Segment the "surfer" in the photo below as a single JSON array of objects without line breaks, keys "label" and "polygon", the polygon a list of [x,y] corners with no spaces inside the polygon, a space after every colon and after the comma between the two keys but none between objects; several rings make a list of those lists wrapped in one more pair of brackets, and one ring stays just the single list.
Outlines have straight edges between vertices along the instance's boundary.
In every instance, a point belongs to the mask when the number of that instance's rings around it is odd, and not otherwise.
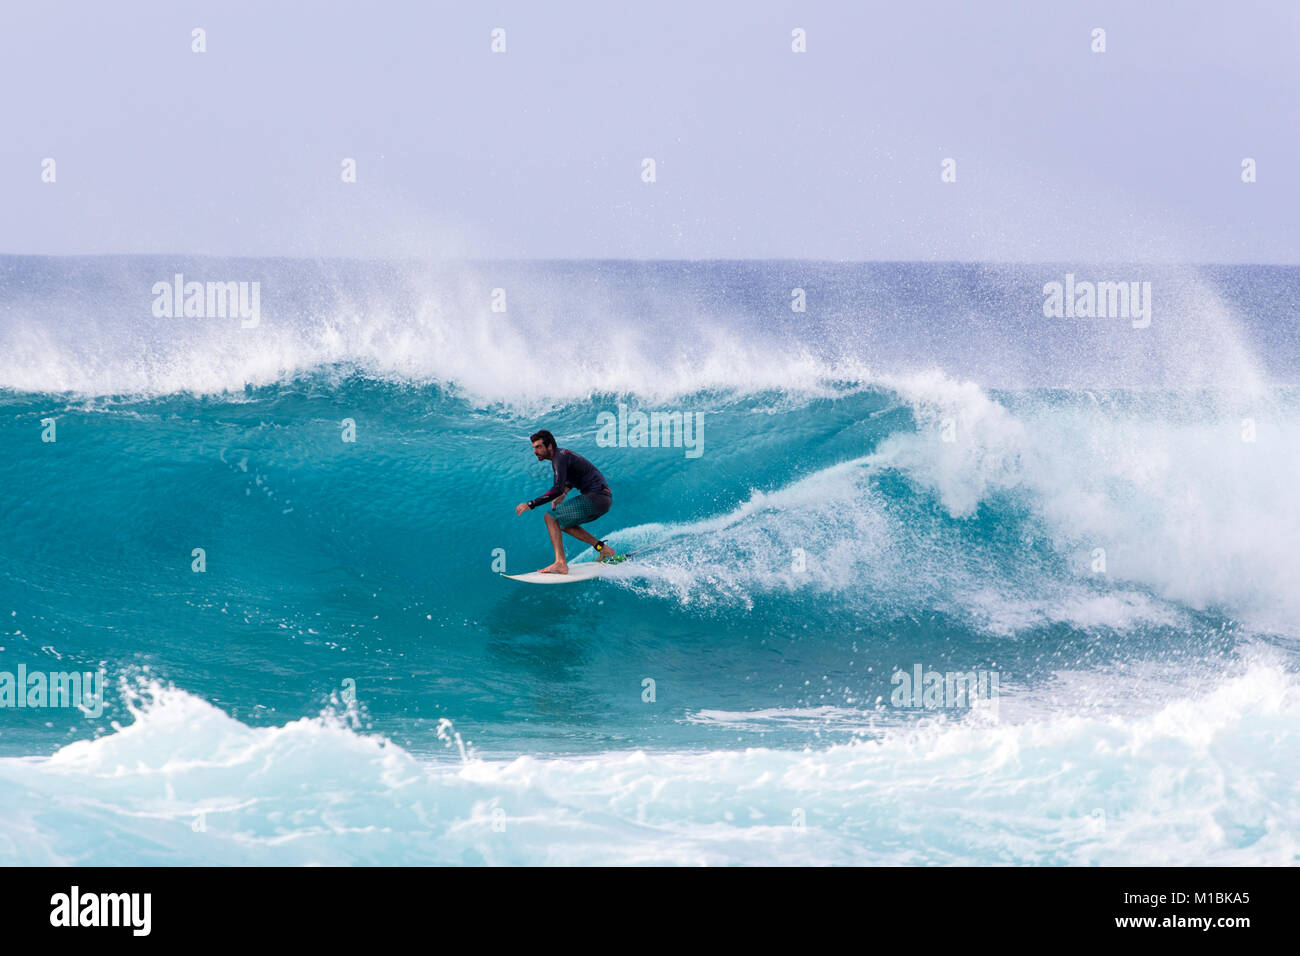
[{"label": "surfer", "polygon": [[[593,521],[607,512],[612,504],[612,493],[603,475],[589,460],[567,449],[558,449],[553,435],[547,430],[541,430],[529,437],[534,453],[539,461],[551,460],[555,481],[550,490],[531,501],[520,503],[515,509],[518,516],[551,500],[551,511],[545,515],[546,526],[555,554],[555,563],[538,570],[544,573],[568,574],[561,533],[566,533],[595,548],[600,561],[615,560],[618,556],[613,548],[582,529],[581,525]],[[565,498],[571,488],[577,488],[580,494],[575,500],[565,503]]]}]

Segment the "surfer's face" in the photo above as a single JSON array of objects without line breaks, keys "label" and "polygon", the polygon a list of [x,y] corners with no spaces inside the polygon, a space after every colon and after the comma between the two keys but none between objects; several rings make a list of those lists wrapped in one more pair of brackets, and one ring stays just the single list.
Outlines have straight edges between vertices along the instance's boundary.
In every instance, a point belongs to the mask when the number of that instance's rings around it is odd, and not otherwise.
[{"label": "surfer's face", "polygon": [[547,446],[543,440],[539,439],[533,443],[533,449],[538,460],[549,460],[552,456],[552,449]]}]

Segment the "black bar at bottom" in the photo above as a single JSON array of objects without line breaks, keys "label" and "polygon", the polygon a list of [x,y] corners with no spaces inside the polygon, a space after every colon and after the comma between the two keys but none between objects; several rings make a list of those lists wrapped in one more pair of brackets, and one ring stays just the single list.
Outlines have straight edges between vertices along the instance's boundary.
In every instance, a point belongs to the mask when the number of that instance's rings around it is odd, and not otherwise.
[{"label": "black bar at bottom", "polygon": [[769,938],[771,933],[847,932],[864,943],[900,932],[954,943],[1001,931],[1047,931],[1042,940],[1205,938],[1230,944],[1255,930],[1282,932],[1288,924],[1282,913],[1295,874],[1287,869],[1141,868],[1090,869],[966,868],[900,869],[606,869],[176,868],[71,869],[43,868],[3,870],[0,909],[7,938],[76,936],[78,943],[107,939],[246,943],[283,932],[299,943],[373,942],[378,934],[450,929],[487,930],[493,948],[512,938],[539,946],[539,934],[596,938],[598,925],[625,923],[631,934],[674,932],[673,940]]}]

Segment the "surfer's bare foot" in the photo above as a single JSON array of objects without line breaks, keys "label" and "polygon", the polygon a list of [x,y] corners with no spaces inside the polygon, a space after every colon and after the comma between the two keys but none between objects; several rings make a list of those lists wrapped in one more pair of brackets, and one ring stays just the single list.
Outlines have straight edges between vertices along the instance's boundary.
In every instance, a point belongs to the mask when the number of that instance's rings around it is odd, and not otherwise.
[{"label": "surfer's bare foot", "polygon": [[568,569],[567,562],[557,561],[550,565],[539,570],[540,573],[547,573],[568,574]]}]

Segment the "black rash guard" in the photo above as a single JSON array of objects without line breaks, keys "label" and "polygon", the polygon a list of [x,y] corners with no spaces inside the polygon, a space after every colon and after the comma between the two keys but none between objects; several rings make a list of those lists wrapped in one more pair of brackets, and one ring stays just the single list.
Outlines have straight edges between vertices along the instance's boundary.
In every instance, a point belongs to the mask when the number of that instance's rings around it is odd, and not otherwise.
[{"label": "black rash guard", "polygon": [[528,502],[528,507],[532,509],[557,497],[569,487],[575,487],[583,494],[595,493],[608,488],[607,482],[601,472],[587,459],[566,449],[557,449],[552,459],[555,482],[551,489],[543,495]]}]

